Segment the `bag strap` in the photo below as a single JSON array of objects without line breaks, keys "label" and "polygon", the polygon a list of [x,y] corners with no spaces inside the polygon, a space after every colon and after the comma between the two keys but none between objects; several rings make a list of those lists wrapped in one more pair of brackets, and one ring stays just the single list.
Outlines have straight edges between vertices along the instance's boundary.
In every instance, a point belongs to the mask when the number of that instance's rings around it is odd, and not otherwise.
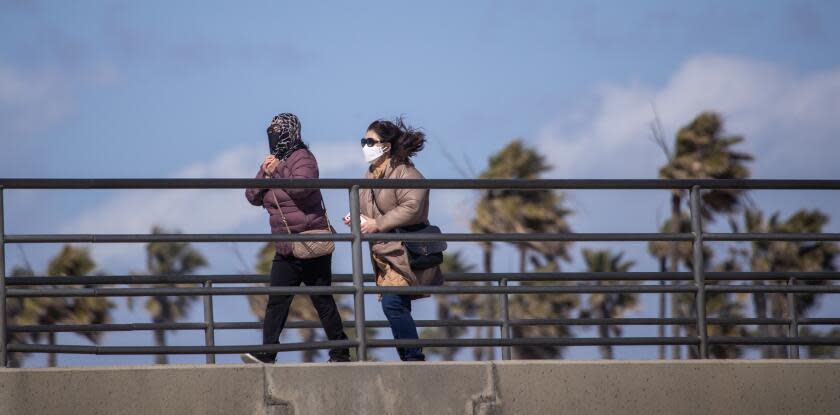
[{"label": "bag strap", "polygon": [[327,227],[326,230],[332,233],[333,231],[325,204],[323,200],[323,196],[322,195],[320,202],[321,200],[321,206],[324,212],[324,215],[327,223]]},{"label": "bag strap", "polygon": [[[275,193],[274,193],[273,189],[268,189],[269,192],[274,200],[274,203],[281,216],[281,218],[286,228],[288,233],[291,234],[290,228]],[[322,197],[320,201],[321,206],[324,212],[325,217],[327,225],[326,230],[332,233],[333,230],[331,226],[329,217]],[[265,178],[270,178],[267,174]],[[277,168],[280,168],[279,164]]]},{"label": "bag strap", "polygon": [[372,203],[375,208],[375,209],[379,214],[380,216],[384,216],[384,214],[377,204],[374,189],[372,188],[371,187],[370,191]]},{"label": "bag strap", "polygon": [[289,234],[292,234],[284,214],[283,213],[275,194],[273,191],[273,189],[269,189],[269,193],[271,193],[275,203],[275,205],[281,216],[281,218],[283,222],[286,227]]}]

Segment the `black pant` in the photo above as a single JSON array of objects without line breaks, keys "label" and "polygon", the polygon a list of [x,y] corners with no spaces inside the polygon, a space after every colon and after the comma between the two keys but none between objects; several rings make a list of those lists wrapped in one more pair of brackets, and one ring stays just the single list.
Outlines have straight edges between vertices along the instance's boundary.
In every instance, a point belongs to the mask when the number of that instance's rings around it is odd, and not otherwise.
[{"label": "black pant", "polygon": [[[317,258],[307,259],[299,259],[291,256],[287,257],[276,254],[272,264],[270,277],[271,287],[279,287],[298,286],[303,283],[308,286],[331,286],[331,254]],[[267,304],[263,329],[263,344],[278,344],[280,335],[285,325],[294,295],[270,295]],[[328,295],[313,295],[309,296],[317,312],[323,327],[329,340],[346,340],[348,336],[344,332],[340,315],[333,297]],[[336,360],[349,360],[349,348],[330,349],[329,356]],[[272,361],[276,358],[276,353],[269,353],[259,357]]]}]

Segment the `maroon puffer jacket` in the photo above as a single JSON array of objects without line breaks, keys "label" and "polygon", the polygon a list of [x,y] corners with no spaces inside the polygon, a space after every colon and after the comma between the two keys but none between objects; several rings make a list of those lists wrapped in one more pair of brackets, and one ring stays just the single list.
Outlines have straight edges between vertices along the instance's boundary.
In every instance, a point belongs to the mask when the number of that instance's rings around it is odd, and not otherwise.
[{"label": "maroon puffer jacket", "polygon": [[[285,217],[292,234],[317,229],[328,229],[326,214],[322,202],[322,196],[319,189],[270,189],[248,188],[245,193],[246,198],[252,205],[261,206],[268,211],[270,228],[273,234],[288,234],[287,229],[278,210],[273,193]],[[284,160],[280,164],[271,178],[296,179],[307,179],[319,177],[317,162],[313,154],[308,149],[300,149],[295,151]],[[292,255],[291,242],[275,241],[276,251],[282,255]],[[260,179],[264,178],[264,172],[260,169],[257,173],[256,178]]]}]

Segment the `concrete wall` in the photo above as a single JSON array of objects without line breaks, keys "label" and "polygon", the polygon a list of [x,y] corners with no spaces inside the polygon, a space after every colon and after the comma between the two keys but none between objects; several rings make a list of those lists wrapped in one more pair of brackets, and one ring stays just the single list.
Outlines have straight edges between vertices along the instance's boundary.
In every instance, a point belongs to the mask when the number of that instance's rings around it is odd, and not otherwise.
[{"label": "concrete wall", "polygon": [[0,369],[0,415],[26,414],[226,414],[271,415],[350,414],[676,414],[840,414],[840,360],[826,361],[791,361],[581,362],[555,361],[509,362],[320,364],[256,366],[231,365],[169,366],[68,369]]}]

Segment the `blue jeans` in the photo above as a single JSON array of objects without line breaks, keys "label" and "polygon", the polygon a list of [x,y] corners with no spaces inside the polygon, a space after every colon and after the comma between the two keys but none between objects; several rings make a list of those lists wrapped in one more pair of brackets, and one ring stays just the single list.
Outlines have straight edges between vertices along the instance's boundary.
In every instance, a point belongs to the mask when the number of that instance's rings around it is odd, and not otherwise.
[{"label": "blue jeans", "polygon": [[[411,315],[411,296],[391,294],[383,294],[381,302],[383,311],[390,324],[393,335],[395,339],[417,339],[419,338],[415,322]],[[417,347],[409,348],[402,348],[398,347],[397,349],[400,359],[404,361],[422,361],[426,359],[421,348]]]}]

